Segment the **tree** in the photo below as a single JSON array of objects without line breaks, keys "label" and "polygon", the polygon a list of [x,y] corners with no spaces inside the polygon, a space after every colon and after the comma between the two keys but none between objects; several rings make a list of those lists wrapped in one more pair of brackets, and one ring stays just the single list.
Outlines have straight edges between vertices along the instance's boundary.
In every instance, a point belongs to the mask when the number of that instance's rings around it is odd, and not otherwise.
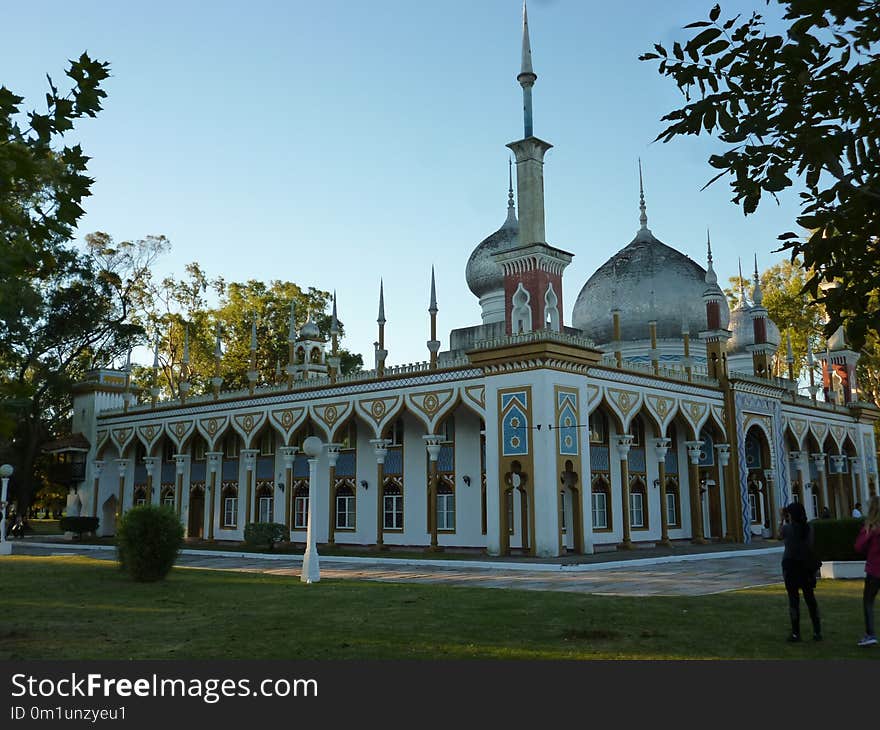
[{"label": "tree", "polygon": [[[747,215],[754,212],[765,195],[773,197],[796,183],[803,186],[799,223],[809,234],[781,233],[782,249],[801,257],[810,274],[804,288],[828,310],[827,336],[844,323],[853,346],[860,349],[869,333],[880,329],[880,310],[872,304],[880,274],[880,67],[880,17],[876,2],[865,0],[827,0],[816,2],[775,0],[784,8],[785,36],[768,33],[762,16],[756,12],[742,23],[739,16],[720,22],[721,10],[717,4],[710,10],[708,20],[688,24],[693,36],[683,44],[675,42],[670,51],[660,43],[639,59],[659,62],[659,73],[675,80],[687,104],[661,117],[669,124],[656,138],[665,142],[684,135],[714,134],[725,146],[724,153],[711,155],[708,163],[719,171],[706,185],[729,174],[734,201]],[[819,284],[834,281],[843,285],[823,292]]]},{"label": "tree", "polygon": [[[211,392],[215,369],[215,345],[218,325],[220,330],[223,350],[220,373],[225,390],[248,388],[246,373],[250,368],[250,348],[252,321],[257,318],[257,357],[258,385],[273,384],[278,378],[276,367],[284,368],[288,361],[289,303],[295,302],[295,326],[299,332],[311,312],[324,340],[329,340],[331,298],[329,292],[311,288],[304,290],[293,282],[274,280],[267,283],[255,280],[228,283],[221,278],[211,279],[196,262],[186,266],[186,278],[167,277],[158,284],[150,284],[141,291],[136,317],[153,341],[159,337],[159,371],[158,385],[164,397],[178,397],[185,333],[189,330],[190,373],[191,395]],[[340,348],[341,372],[346,373],[357,371],[363,365],[361,356]],[[148,389],[152,384],[152,367],[136,367],[133,372],[138,385]],[[218,298],[215,306],[208,304],[209,293]],[[340,338],[345,331],[340,321]]]}]

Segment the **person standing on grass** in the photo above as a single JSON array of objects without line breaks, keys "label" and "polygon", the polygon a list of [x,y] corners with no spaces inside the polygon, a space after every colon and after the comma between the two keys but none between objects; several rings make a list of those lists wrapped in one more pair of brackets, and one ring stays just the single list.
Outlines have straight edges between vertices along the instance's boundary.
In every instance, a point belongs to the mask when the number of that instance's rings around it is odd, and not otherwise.
[{"label": "person standing on grass", "polygon": [[857,643],[861,648],[879,644],[874,627],[874,602],[880,587],[880,497],[875,495],[870,498],[867,517],[862,528],[859,533],[854,546],[857,552],[866,554],[865,575],[863,598],[863,605],[865,625],[865,636]]},{"label": "person standing on grass", "polygon": [[813,530],[808,523],[805,510],[802,504],[794,502],[784,508],[788,518],[781,528],[784,546],[782,565],[785,587],[788,595],[791,632],[787,641],[792,642],[800,642],[800,592],[802,592],[813,626],[813,639],[819,642],[822,638],[819,611],[814,592],[816,584],[816,572],[813,566],[812,547]]}]

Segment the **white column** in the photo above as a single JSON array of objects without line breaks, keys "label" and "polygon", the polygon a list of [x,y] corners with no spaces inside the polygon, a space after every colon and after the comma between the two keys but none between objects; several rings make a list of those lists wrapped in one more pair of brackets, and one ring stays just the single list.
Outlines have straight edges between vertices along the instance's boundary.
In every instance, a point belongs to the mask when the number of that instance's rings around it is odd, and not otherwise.
[{"label": "white column", "polygon": [[671,438],[665,437],[654,438],[653,442],[655,455],[655,460],[657,464],[657,475],[660,498],[660,506],[659,517],[661,524],[661,535],[660,544],[666,546],[670,546],[670,541],[668,535],[668,515],[666,494],[666,484],[665,461],[667,453],[671,445]]},{"label": "white column", "polygon": [[161,480],[161,457],[155,456],[145,456],[143,460],[148,481],[149,489],[149,504],[159,504],[159,493],[161,490],[161,484],[157,485],[157,472]]},{"label": "white column", "polygon": [[717,452],[719,501],[721,506],[722,526],[722,537],[729,537],[728,524],[729,517],[727,513],[728,512],[727,485],[725,481],[725,471],[729,463],[730,455],[730,444],[724,443],[719,443],[714,446]]},{"label": "white column", "polygon": [[302,565],[301,582],[309,584],[319,582],[320,576],[319,557],[316,544],[315,524],[317,491],[317,469],[319,457],[324,446],[318,437],[310,436],[303,442],[303,450],[308,457],[310,475],[309,484],[309,499],[307,525],[307,543]]},{"label": "white column", "polygon": [[5,464],[0,467],[0,555],[11,555],[11,544],[6,538],[6,511],[8,495],[8,482],[13,472],[13,468],[10,464]]},{"label": "white column", "polygon": [[861,460],[857,455],[855,457],[849,457],[851,489],[854,496],[854,504],[858,502],[863,504],[863,513],[867,510],[867,500],[866,493],[861,477]]}]

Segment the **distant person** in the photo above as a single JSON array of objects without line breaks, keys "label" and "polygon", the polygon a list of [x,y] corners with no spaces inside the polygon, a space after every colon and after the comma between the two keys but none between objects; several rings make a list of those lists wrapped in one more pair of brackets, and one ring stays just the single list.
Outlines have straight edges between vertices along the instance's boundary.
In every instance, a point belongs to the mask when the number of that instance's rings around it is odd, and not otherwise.
[{"label": "distant person", "polygon": [[854,507],[852,511],[852,518],[859,519],[863,518],[862,510],[862,506],[860,502],[857,502]]},{"label": "distant person", "polygon": [[821,515],[820,514],[821,519],[831,519],[832,516],[829,508],[827,506],[822,508]]},{"label": "distant person", "polygon": [[865,629],[865,636],[858,642],[858,646],[865,647],[877,645],[878,641],[875,631],[874,622],[874,604],[880,585],[880,496],[875,495],[870,498],[867,517],[855,543],[855,551],[866,554],[863,602]]},{"label": "distant person", "polygon": [[802,504],[794,502],[785,508],[786,520],[782,526],[782,537],[785,544],[782,565],[785,587],[788,595],[791,632],[787,641],[796,642],[801,641],[800,624],[800,592],[802,592],[813,626],[813,639],[819,642],[822,638],[819,611],[814,592],[816,584],[816,570],[812,550],[813,532],[807,521],[806,513]]}]

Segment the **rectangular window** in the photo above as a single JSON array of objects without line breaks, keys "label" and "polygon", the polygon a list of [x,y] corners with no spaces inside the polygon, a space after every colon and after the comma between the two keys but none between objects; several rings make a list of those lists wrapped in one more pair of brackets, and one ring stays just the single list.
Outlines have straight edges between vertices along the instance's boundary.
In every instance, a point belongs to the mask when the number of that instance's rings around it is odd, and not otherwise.
[{"label": "rectangular window", "polygon": [[677,506],[676,495],[671,492],[666,492],[667,518],[667,526],[674,526],[678,524]]},{"label": "rectangular window", "polygon": [[454,493],[437,494],[437,530],[455,531],[455,497]]},{"label": "rectangular window", "polygon": [[274,433],[270,430],[263,434],[260,440],[260,449],[261,455],[274,455],[275,451],[275,442]]},{"label": "rectangular window", "polygon": [[607,500],[607,495],[603,492],[594,492],[592,495],[592,513],[593,527],[596,529],[608,529]]},{"label": "rectangular window", "polygon": [[226,497],[224,500],[223,526],[234,528],[237,524],[237,513],[238,509],[237,504],[238,501],[237,497]]},{"label": "rectangular window", "polygon": [[384,495],[384,529],[403,529],[403,499],[402,495],[396,494]]},{"label": "rectangular window", "polygon": [[342,495],[336,497],[336,528],[341,529],[355,529],[355,497],[351,495]]},{"label": "rectangular window", "polygon": [[226,459],[237,459],[239,455],[239,441],[237,435],[231,435],[225,440],[224,449],[224,455]]},{"label": "rectangular window", "polygon": [[643,496],[640,492],[630,493],[630,509],[631,527],[636,528],[641,528],[645,526],[643,506]]},{"label": "rectangular window", "polygon": [[273,522],[273,507],[274,499],[271,497],[260,497],[258,508],[259,522]]},{"label": "rectangular window", "polygon": [[306,529],[308,525],[308,496],[296,496],[294,499],[294,528],[299,529]]}]

